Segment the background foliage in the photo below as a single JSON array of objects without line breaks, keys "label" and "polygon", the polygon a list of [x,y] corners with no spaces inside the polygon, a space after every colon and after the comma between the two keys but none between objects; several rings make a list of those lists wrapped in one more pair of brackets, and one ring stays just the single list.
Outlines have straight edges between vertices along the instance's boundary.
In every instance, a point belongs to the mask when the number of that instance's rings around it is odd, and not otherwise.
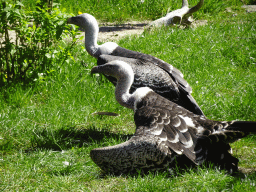
[{"label": "background foliage", "polygon": [[[115,22],[123,22],[129,20],[154,20],[165,15],[172,10],[181,8],[182,0],[128,0],[130,1],[122,0],[63,0],[57,0],[53,2],[60,3],[60,8],[62,11],[72,13],[76,16],[80,12],[85,13],[89,13],[95,16],[97,20]],[[202,16],[205,18],[209,16],[210,17],[224,11],[227,6],[240,6],[243,4],[255,4],[255,0],[224,0],[205,0],[204,5],[200,10],[201,14],[197,13],[193,14],[196,18],[202,18]],[[35,9],[36,1],[32,0],[21,0],[27,5],[27,9]],[[191,7],[197,4],[200,0],[188,0],[189,6]]]},{"label": "background foliage", "polygon": [[61,43],[65,36],[66,35],[72,35],[72,31],[68,30],[65,20],[69,14],[61,13],[56,5],[49,9],[45,3],[38,3],[36,9],[32,11],[27,11],[22,3],[18,2],[16,4],[12,4],[5,2],[0,5],[0,27],[0,35],[1,33],[0,46],[1,51],[0,54],[0,86],[2,86],[6,83],[9,83],[17,81],[26,82],[32,81],[42,77],[46,72],[50,74],[52,64],[57,62],[61,65],[66,62],[71,58],[70,51],[73,45],[62,47]]}]

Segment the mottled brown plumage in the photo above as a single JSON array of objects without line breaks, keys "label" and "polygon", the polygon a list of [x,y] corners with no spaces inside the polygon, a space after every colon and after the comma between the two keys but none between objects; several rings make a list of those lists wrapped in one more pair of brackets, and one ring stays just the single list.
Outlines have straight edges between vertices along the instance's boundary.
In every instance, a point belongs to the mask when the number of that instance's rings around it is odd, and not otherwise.
[{"label": "mottled brown plumage", "polygon": [[251,132],[256,133],[256,122],[251,122],[233,121],[231,122],[207,120],[204,116],[196,115],[191,112],[157,94],[149,88],[139,88],[132,94],[128,93],[133,80],[133,71],[129,65],[121,61],[113,61],[107,64],[93,68],[91,73],[101,73],[115,77],[117,79],[116,94],[117,101],[122,105],[134,109],[134,119],[136,126],[135,134],[127,141],[115,146],[93,149],[90,154],[93,161],[104,171],[117,174],[133,172],[139,169],[144,170],[159,170],[166,169],[172,166],[176,158],[188,159],[197,166],[205,162],[211,162],[231,172],[237,171],[238,159],[232,156],[229,152],[230,147],[229,143],[233,142],[240,138],[244,137]]}]

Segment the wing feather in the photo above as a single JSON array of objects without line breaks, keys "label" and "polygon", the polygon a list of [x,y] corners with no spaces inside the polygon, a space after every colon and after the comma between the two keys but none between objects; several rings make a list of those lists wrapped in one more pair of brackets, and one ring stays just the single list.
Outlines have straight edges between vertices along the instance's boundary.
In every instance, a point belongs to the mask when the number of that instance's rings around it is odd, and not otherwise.
[{"label": "wing feather", "polygon": [[[158,108],[158,104],[163,104],[164,103],[159,96],[157,100],[152,94],[149,98],[152,100],[143,99],[147,100],[144,105],[142,103],[140,108],[135,111],[135,117],[134,115],[135,123],[137,128],[142,126],[143,122],[147,121],[147,126],[143,126],[144,131],[142,132],[145,134],[152,135],[158,137],[162,145],[168,148],[169,150],[174,152],[179,155],[185,155],[194,162],[197,163],[196,158],[195,143],[197,139],[195,133],[189,130],[190,126],[185,120],[174,111],[172,111],[176,108],[169,105],[168,106],[173,109],[170,111],[161,105]],[[135,136],[141,131],[136,130]],[[178,108],[179,111],[182,111],[182,109]],[[202,149],[198,149],[200,153]]]},{"label": "wing feather", "polygon": [[[137,88],[146,86],[149,87],[157,93],[170,100],[199,115],[203,115],[203,113],[199,106],[191,95],[192,90],[187,81],[183,78],[183,74],[177,69],[171,65],[155,57],[141,53],[122,48],[118,46],[114,52],[110,55],[100,55],[96,64],[101,65],[107,63],[114,60],[121,60],[129,64],[132,68],[134,72],[134,81],[131,87],[130,92],[134,92]],[[106,76],[106,78],[110,81],[116,86],[116,79],[112,77]]]}]

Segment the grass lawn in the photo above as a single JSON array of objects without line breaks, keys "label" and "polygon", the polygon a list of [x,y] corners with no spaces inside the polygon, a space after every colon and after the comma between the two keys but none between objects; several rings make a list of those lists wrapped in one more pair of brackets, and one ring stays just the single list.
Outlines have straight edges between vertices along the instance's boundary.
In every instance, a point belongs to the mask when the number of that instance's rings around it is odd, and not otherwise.
[{"label": "grass lawn", "polygon": [[[154,20],[166,15],[169,12],[181,8],[182,4],[182,0],[128,0],[130,1],[122,0],[58,0],[54,0],[54,3],[59,3],[61,11],[72,13],[76,16],[80,12],[85,13],[89,13],[95,16],[98,20],[111,22],[122,23],[128,20]],[[211,17],[220,13],[226,10],[224,9],[229,6],[240,6],[244,4],[249,4],[254,2],[256,0],[224,0],[205,0],[204,5],[199,12],[192,14],[197,18],[202,18]],[[26,9],[34,9],[37,1],[31,0],[20,0],[26,5]],[[189,8],[194,6],[201,0],[188,0]],[[7,0],[10,1],[15,1],[13,0]]]},{"label": "grass lawn", "polygon": [[[204,167],[193,170],[175,170],[176,174],[170,175],[168,171],[161,173],[152,173],[143,176],[139,174],[135,176],[129,175],[116,176],[105,174],[94,164],[89,155],[91,149],[98,147],[113,145],[126,141],[134,133],[133,112],[120,106],[114,99],[114,87],[103,77],[98,75],[90,76],[90,68],[96,64],[96,60],[87,54],[83,44],[78,44],[73,51],[74,60],[59,67],[57,63],[48,74],[28,85],[19,84],[2,87],[0,91],[0,190],[5,191],[243,191],[256,191],[256,162],[255,158],[256,150],[256,136],[250,136],[232,144],[234,156],[240,159],[239,167],[245,172],[236,176],[227,175],[222,171]],[[199,13],[198,18],[208,17],[208,25],[183,30],[177,27],[172,27],[161,29],[135,36],[127,37],[118,42],[120,46],[153,55],[166,61],[181,70],[193,89],[193,96],[208,118],[216,120],[237,120],[256,121],[256,17],[256,13],[248,13],[243,9],[233,5],[233,13],[225,12],[225,7],[221,8],[217,15],[206,13],[205,8]],[[90,115],[99,111],[117,112],[120,116],[114,117]],[[207,1],[205,7],[209,7]]]}]

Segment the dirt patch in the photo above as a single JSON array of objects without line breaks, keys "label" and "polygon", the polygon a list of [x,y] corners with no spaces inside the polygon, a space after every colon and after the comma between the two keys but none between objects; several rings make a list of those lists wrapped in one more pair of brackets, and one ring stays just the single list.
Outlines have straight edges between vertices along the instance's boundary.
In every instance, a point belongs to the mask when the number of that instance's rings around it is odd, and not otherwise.
[{"label": "dirt patch", "polygon": [[[116,42],[122,38],[126,37],[124,36],[129,36],[137,34],[138,35],[142,34],[145,28],[150,22],[151,21],[145,21],[141,22],[135,21],[130,22],[125,24],[115,25],[108,23],[100,24],[98,37],[98,41],[102,42],[113,41],[111,42]],[[207,20],[193,20],[191,27],[195,28],[196,27],[200,26],[205,25],[207,24]],[[80,33],[81,36],[84,35],[84,31]]]},{"label": "dirt patch", "polygon": [[246,12],[250,13],[251,12],[256,12],[256,5],[243,5],[242,8],[246,9]]},{"label": "dirt patch", "polygon": [[[106,23],[100,24],[99,30],[98,41],[102,42],[111,41],[117,41],[126,36],[137,34],[142,34],[144,30],[144,27],[150,22],[148,21],[141,22],[133,21],[125,24],[114,25],[110,23]],[[16,38],[16,34],[15,31],[11,30],[9,31],[8,31],[11,42],[15,42]],[[84,32],[81,31],[78,36],[84,36]],[[0,38],[1,43],[4,39],[4,37],[0,37]]]},{"label": "dirt patch", "polygon": [[148,21],[141,22],[135,21],[133,21],[125,24],[115,25],[108,23],[101,24],[101,25],[99,28],[98,42],[99,41],[103,42],[110,41],[117,41],[126,36],[137,34],[139,35],[143,33],[144,29],[144,27],[150,22]]},{"label": "dirt patch", "polygon": [[[151,21],[145,21],[141,22],[137,21],[133,21],[123,24],[115,25],[112,23],[101,23],[99,28],[98,41],[103,43],[109,41],[116,42],[126,36],[129,36],[137,34],[138,35],[142,34],[145,28],[150,22]],[[196,20],[192,22],[191,27],[196,27],[207,24],[207,20]],[[16,38],[16,34],[15,31],[10,30],[12,31],[9,31],[9,37],[11,38],[11,42],[15,42]],[[84,36],[84,32],[82,30],[77,37]],[[84,40],[85,39],[81,40],[84,41]]]},{"label": "dirt patch", "polygon": [[[111,41],[116,42],[122,38],[126,36],[133,35],[137,34],[138,35],[142,34],[146,25],[147,25],[152,21],[146,21],[140,22],[136,21],[132,21],[124,24],[114,25],[110,23],[101,23],[99,29],[98,41],[103,42]],[[207,24],[207,20],[196,20],[192,22],[191,27],[196,27],[200,26],[205,25]],[[248,13],[252,12],[256,12],[256,5],[243,5],[242,8],[244,8]],[[15,43],[16,36],[15,31],[9,31],[9,36],[11,37],[11,41]],[[227,8],[226,11],[228,12],[232,12],[232,8]],[[83,36],[85,32],[81,32],[78,36]],[[0,36],[0,41],[4,40],[3,39],[2,40]]]},{"label": "dirt patch", "polygon": [[[138,35],[142,34],[144,30],[144,28],[150,21],[139,22],[137,21],[134,21],[123,24],[115,25],[112,23],[100,23],[98,38],[98,41],[103,43],[108,41],[115,42],[125,37],[125,36],[129,36],[137,34]],[[82,30],[77,37],[84,36],[84,32]],[[84,40],[85,39],[81,40],[84,41]]]}]

